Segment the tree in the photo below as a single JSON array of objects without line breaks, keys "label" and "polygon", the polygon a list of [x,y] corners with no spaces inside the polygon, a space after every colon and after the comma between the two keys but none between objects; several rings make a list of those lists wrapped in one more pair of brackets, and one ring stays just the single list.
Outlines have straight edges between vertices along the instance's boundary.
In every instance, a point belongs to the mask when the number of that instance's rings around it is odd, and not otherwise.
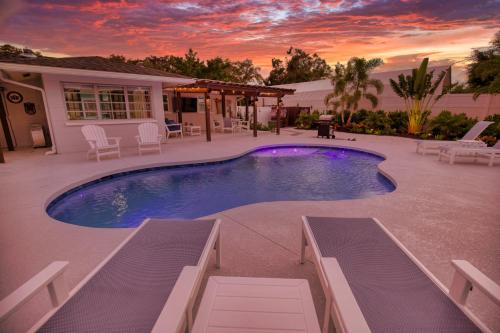
[{"label": "tree", "polygon": [[4,44],[0,46],[0,53],[5,53],[15,55],[19,55],[27,51],[32,53],[36,56],[39,57],[43,55],[40,52],[36,51],[32,51],[31,49],[27,48],[22,49],[9,44]]},{"label": "tree", "polygon": [[127,58],[126,60],[125,56],[117,54],[112,54],[107,58],[110,60],[116,62],[125,63],[127,62]]},{"label": "tree", "polygon": [[287,56],[284,61],[276,58],[272,58],[272,69],[266,81],[266,85],[272,85],[292,83],[312,81],[316,80],[323,79],[329,76],[332,70],[325,60],[315,53],[311,55],[302,50],[302,49],[290,47],[287,52]]},{"label": "tree", "polygon": [[[369,100],[373,109],[378,105],[378,95],[382,93],[384,88],[383,83],[379,80],[370,78],[371,72],[377,67],[383,64],[382,59],[376,58],[367,60],[363,58],[354,57],[349,60],[345,69],[346,92],[350,95],[347,99],[349,104],[350,114],[345,125],[350,126],[353,114],[357,112],[359,104],[362,100]],[[375,93],[373,93],[371,89],[375,89]]]},{"label": "tree", "polygon": [[443,96],[449,92],[450,87],[443,87],[441,92],[434,96],[447,72],[443,71],[437,76],[436,80],[433,81],[434,71],[427,72],[429,59],[425,58],[418,69],[413,69],[411,75],[400,74],[398,77],[398,82],[390,78],[390,84],[393,91],[400,97],[404,99],[406,111],[408,115],[408,134],[416,134],[420,133],[433,105]]},{"label": "tree", "polygon": [[246,84],[251,83],[263,84],[263,78],[260,72],[261,68],[254,66],[253,62],[249,59],[246,59],[242,61],[237,61],[233,63],[233,68],[234,82],[242,83]]},{"label": "tree", "polygon": [[286,75],[286,69],[284,65],[282,60],[277,58],[272,58],[272,69],[269,74],[268,78],[265,80],[265,84],[268,85],[274,85],[281,84],[284,82]]},{"label": "tree", "polygon": [[232,70],[233,68],[231,61],[229,59],[225,59],[220,57],[216,57],[211,59],[207,60],[204,78],[215,80],[226,81],[234,81],[234,74]]},{"label": "tree", "polygon": [[334,90],[325,97],[325,105],[332,106],[334,111],[336,111],[340,108],[341,121],[341,125],[345,125],[345,111],[350,107],[350,103],[351,97],[347,90],[346,67],[338,62],[335,67],[334,72],[331,76],[330,79]]},{"label": "tree", "polygon": [[152,55],[141,59],[127,59],[122,55],[112,54],[107,58],[113,61],[124,63],[136,64],[140,64],[147,67],[196,78],[207,79],[245,83],[262,83],[263,79],[260,73],[260,68],[255,66],[250,59],[233,62],[228,59],[217,57],[210,59],[205,62],[199,59],[198,54],[190,48],[183,57],[171,55],[161,56],[156,56]]},{"label": "tree", "polygon": [[474,50],[470,58],[472,62],[468,65],[467,70],[468,78],[467,82],[469,87],[474,93],[475,100],[480,94],[496,94],[500,93],[500,31],[498,31],[491,42],[491,47],[486,50]]}]

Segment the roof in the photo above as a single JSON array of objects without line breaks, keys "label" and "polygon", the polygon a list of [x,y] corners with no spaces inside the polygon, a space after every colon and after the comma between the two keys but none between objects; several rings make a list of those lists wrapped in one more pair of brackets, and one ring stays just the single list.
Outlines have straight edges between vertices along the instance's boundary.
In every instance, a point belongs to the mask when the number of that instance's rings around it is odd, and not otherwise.
[{"label": "roof", "polygon": [[189,77],[183,75],[165,72],[163,71],[138,65],[123,63],[97,56],[77,57],[68,57],[58,58],[41,56],[32,58],[13,54],[0,52],[0,63],[7,63],[25,65],[62,68],[71,69],[87,70],[105,72],[110,72],[143,75],[177,78],[182,78],[189,79]]},{"label": "roof", "polygon": [[295,93],[295,89],[286,88],[255,85],[221,81],[204,79],[200,79],[193,83],[187,84],[176,88],[176,91],[181,92],[192,92],[190,91],[203,92],[218,91],[223,92],[228,95],[244,95],[277,96],[291,95]]}]

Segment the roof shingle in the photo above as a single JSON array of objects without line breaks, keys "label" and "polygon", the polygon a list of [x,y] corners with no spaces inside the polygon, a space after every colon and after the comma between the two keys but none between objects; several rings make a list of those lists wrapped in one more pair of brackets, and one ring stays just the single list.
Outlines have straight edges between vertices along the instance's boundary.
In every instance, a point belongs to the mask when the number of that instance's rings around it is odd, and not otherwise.
[{"label": "roof shingle", "polygon": [[165,72],[157,69],[149,68],[139,65],[117,62],[98,56],[76,57],[66,57],[62,58],[44,57],[46,56],[32,58],[0,52],[0,63],[10,63],[37,66],[54,67],[74,69],[98,71],[122,73],[144,75],[170,77],[177,78],[184,78],[188,79],[189,77],[183,75]]}]

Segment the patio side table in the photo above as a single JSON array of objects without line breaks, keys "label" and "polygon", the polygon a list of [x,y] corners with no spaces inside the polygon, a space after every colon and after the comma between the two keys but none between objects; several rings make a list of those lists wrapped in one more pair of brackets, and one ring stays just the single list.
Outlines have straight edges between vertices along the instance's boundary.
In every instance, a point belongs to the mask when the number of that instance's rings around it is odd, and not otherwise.
[{"label": "patio side table", "polygon": [[193,136],[197,135],[201,135],[201,126],[192,125],[188,125],[186,126],[185,127],[185,131],[187,135]]},{"label": "patio side table", "polygon": [[239,277],[227,277],[213,276],[208,279],[207,286],[203,295],[193,328],[191,333],[226,332],[266,332],[270,331],[283,332],[310,332],[319,333],[320,329],[308,282],[302,279],[253,278]]}]

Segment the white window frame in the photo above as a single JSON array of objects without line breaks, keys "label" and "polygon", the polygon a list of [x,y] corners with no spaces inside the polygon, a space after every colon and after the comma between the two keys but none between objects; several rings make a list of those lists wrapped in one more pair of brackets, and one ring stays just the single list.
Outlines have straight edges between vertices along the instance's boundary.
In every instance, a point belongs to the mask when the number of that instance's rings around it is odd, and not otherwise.
[{"label": "white window frame", "polygon": [[[153,90],[151,86],[135,85],[122,85],[106,84],[92,83],[70,82],[62,82],[62,90],[67,124],[88,123],[90,122],[95,123],[107,123],[111,122],[115,123],[119,122],[124,123],[134,123],[147,122],[155,120],[153,109]],[[83,119],[69,119],[69,112],[77,112],[68,110],[65,90],[67,86],[82,86],[93,87],[94,94],[94,98],[96,105],[97,119],[87,119],[86,117],[85,110],[82,110],[83,114]],[[99,88],[105,88],[103,87],[117,88],[123,89],[125,102],[126,119],[108,119],[102,118],[101,102],[99,96]],[[144,116],[149,112],[152,117],[138,118],[131,118],[128,94],[129,94],[129,89],[134,89],[137,88],[141,88],[146,89],[149,93],[150,102],[144,104],[149,104],[149,110],[145,111]],[[82,109],[84,108],[81,101]],[[109,112],[113,113],[113,109]]]}]

